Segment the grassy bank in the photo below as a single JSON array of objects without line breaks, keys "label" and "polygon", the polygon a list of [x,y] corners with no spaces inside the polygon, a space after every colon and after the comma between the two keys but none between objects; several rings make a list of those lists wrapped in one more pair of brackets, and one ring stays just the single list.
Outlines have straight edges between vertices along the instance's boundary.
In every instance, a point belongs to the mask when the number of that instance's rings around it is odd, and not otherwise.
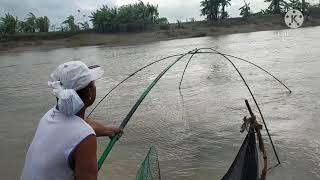
[{"label": "grassy bank", "polygon": [[[192,22],[177,24],[171,24],[166,27],[155,26],[146,31],[138,33],[114,33],[102,34],[91,32],[67,33],[63,32],[35,33],[22,34],[18,34],[6,37],[0,41],[0,51],[15,51],[41,49],[48,49],[70,47],[100,45],[112,46],[127,45],[166,40],[186,38],[209,36],[214,36],[228,34],[252,32],[258,31],[286,29],[288,28],[285,24],[282,16],[278,15],[274,15],[270,16],[254,16],[246,18],[233,18],[212,22],[203,21],[197,22]],[[320,16],[317,15],[306,16],[306,21],[304,22],[303,27],[316,26],[320,25]]]}]

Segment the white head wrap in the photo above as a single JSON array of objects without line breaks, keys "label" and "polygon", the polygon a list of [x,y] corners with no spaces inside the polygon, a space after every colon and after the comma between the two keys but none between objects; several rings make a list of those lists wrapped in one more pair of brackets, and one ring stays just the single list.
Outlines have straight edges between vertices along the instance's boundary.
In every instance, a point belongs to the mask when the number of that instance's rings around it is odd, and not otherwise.
[{"label": "white head wrap", "polygon": [[83,101],[81,99],[78,95],[75,90],[71,89],[65,89],[61,86],[61,82],[59,81],[55,81],[53,82],[49,81],[48,84],[48,86],[52,88],[53,92],[53,93],[58,99],[58,105],[59,111],[68,116],[74,115],[81,110],[81,109],[84,105]]},{"label": "white head wrap", "polygon": [[48,82],[48,86],[52,89],[53,93],[58,99],[58,105],[59,111],[63,113],[68,116],[74,115],[79,112],[84,105],[83,101],[81,99],[75,91],[85,88],[90,82],[95,80],[101,77],[103,73],[99,66],[91,66],[94,68],[89,69],[83,62],[77,61],[72,61],[60,65],[50,76],[50,80]]}]

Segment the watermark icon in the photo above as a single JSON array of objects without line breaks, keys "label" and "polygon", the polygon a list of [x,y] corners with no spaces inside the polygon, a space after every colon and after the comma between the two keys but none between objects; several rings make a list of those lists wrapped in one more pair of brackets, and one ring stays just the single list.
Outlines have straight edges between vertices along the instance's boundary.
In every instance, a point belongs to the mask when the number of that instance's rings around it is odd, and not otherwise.
[{"label": "watermark icon", "polygon": [[304,21],[304,17],[302,13],[298,10],[293,9],[293,10],[288,11],[285,16],[285,21],[286,25],[290,28],[298,28],[302,25]]}]

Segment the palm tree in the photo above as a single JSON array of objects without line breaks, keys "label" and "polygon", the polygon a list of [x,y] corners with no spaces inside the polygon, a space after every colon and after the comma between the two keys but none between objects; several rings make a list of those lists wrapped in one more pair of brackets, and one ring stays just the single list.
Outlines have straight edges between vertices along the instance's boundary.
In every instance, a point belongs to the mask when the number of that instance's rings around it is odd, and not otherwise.
[{"label": "palm tree", "polygon": [[301,2],[298,0],[290,0],[290,2],[288,4],[288,8],[291,9],[295,9],[299,10],[303,12],[305,12],[306,9],[310,7],[310,4],[307,2],[306,2],[303,0]]},{"label": "palm tree", "polygon": [[273,0],[274,12],[276,14],[280,14],[281,13],[280,2],[282,0]]},{"label": "palm tree", "polygon": [[220,13],[219,9],[221,4],[221,1],[219,0],[203,0],[202,2],[201,0],[201,5],[203,8],[201,10],[201,15],[206,16],[207,16],[208,21],[209,20],[217,20],[219,17],[219,13]]},{"label": "palm tree", "polygon": [[225,7],[227,7],[231,5],[230,2],[232,0],[221,0],[220,4],[221,2],[221,8],[222,6],[221,10],[221,14],[220,18],[223,19],[227,18],[228,17],[229,17],[228,13],[225,11]]},{"label": "palm tree", "polygon": [[239,8],[240,12],[240,15],[243,17],[248,17],[252,14],[250,6],[250,3],[247,3],[244,1],[245,4],[243,4],[245,5]]},{"label": "palm tree", "polygon": [[19,21],[18,24],[18,28],[19,26],[18,30],[21,32],[35,32],[37,28],[36,25],[36,19],[37,19],[35,15],[33,13],[29,12],[27,15],[28,17],[24,20],[26,21]]},{"label": "palm tree", "polygon": [[149,19],[151,23],[155,23],[156,19],[158,19],[159,14],[158,9],[158,5],[156,6],[151,5],[148,3],[146,7],[147,14],[146,12],[148,19],[149,17]]},{"label": "palm tree", "polygon": [[16,32],[18,20],[17,17],[15,17],[8,13],[7,14],[6,12],[5,17],[1,17],[0,26],[0,31],[1,35],[14,34]]},{"label": "palm tree", "polygon": [[305,0],[302,0],[302,12],[304,13],[306,8],[306,4]]},{"label": "palm tree", "polygon": [[35,32],[36,30],[36,26],[35,22],[36,20],[36,16],[31,12],[29,12],[25,22],[26,22],[27,27],[25,28],[27,28],[27,32]]},{"label": "palm tree", "polygon": [[264,11],[267,12],[271,12],[273,14],[279,14],[287,12],[288,8],[289,7],[287,2],[284,0],[265,0],[265,2],[270,2],[270,3],[269,7]]},{"label": "palm tree", "polygon": [[153,24],[157,23],[157,19],[159,18],[158,6],[151,5],[150,3],[144,4],[141,0],[137,3],[125,5],[118,8],[109,8],[108,6],[104,6],[96,11],[91,13],[90,20],[93,24],[93,29],[99,32],[104,32],[125,31],[134,31],[141,30],[145,29],[146,25]]},{"label": "palm tree", "polygon": [[35,25],[39,32],[48,32],[49,28],[50,21],[49,20],[47,16],[43,16],[45,17],[40,17],[35,20]]},{"label": "palm tree", "polygon": [[232,0],[204,0],[202,1],[201,2],[201,7],[202,7],[201,11],[201,15],[206,16],[207,16],[207,20],[213,20],[224,19],[228,17],[230,17],[229,16],[228,12],[225,11],[225,7],[227,7],[231,5],[230,2]]},{"label": "palm tree", "polygon": [[71,15],[67,17],[66,20],[61,23],[67,25],[68,30],[72,32],[78,31],[79,29],[79,28],[75,23],[74,16]]},{"label": "palm tree", "polygon": [[91,13],[90,20],[93,24],[93,29],[99,32],[109,32],[115,30],[117,26],[120,19],[119,20],[118,13],[118,9],[116,8],[109,8],[108,6],[104,5],[103,7]]},{"label": "palm tree", "polygon": [[87,21],[86,21],[82,23],[78,23],[81,25],[81,30],[82,30],[86,31],[90,29],[90,27]]}]

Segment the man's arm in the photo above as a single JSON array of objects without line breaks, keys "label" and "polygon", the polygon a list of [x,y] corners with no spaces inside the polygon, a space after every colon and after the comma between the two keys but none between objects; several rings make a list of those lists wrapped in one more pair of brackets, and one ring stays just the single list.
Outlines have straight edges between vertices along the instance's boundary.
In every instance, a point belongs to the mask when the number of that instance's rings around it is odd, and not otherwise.
[{"label": "man's arm", "polygon": [[75,180],[97,180],[98,169],[97,162],[97,158],[96,154],[97,148],[96,138],[94,135],[90,135],[81,142],[76,148],[72,155],[73,157],[75,168],[74,170]]},{"label": "man's arm", "polygon": [[122,133],[122,130],[118,128],[107,127],[100,123],[89,118],[85,118],[85,121],[92,127],[95,132],[97,137],[104,136],[113,137],[111,136],[118,133]]}]

